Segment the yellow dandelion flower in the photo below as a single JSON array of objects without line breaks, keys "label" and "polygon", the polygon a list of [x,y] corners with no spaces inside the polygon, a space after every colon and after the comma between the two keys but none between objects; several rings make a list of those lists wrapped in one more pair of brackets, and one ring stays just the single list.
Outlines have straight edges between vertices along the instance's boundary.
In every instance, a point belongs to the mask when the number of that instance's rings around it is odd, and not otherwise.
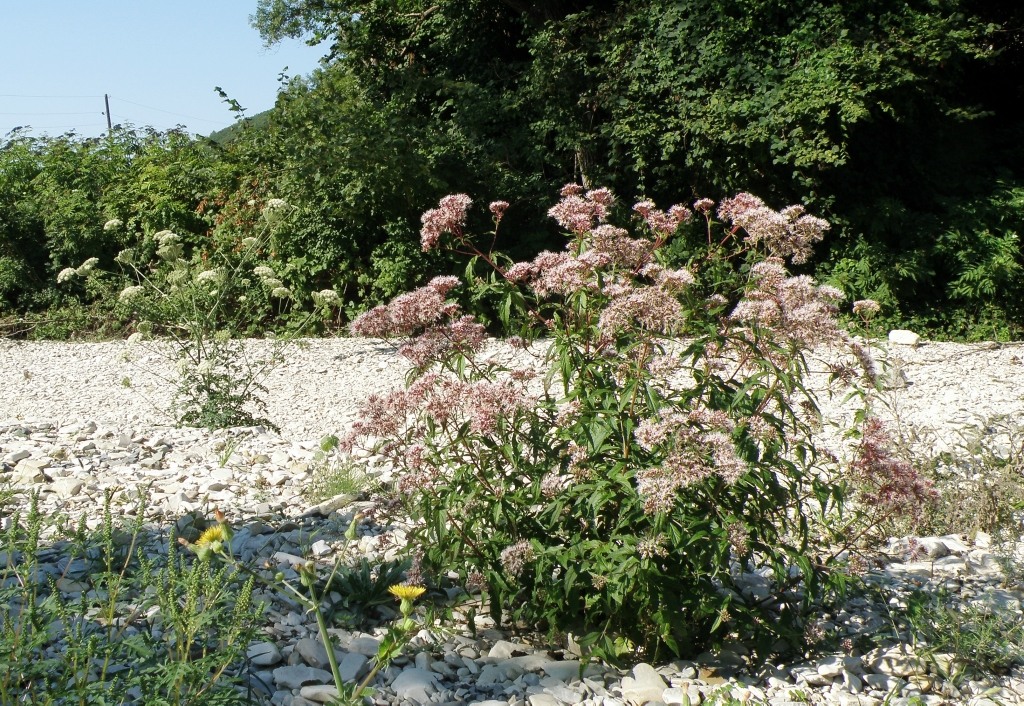
[{"label": "yellow dandelion flower", "polygon": [[217,543],[223,543],[229,540],[226,526],[219,523],[209,527],[205,530],[201,534],[194,544],[198,547],[205,547],[213,545]]},{"label": "yellow dandelion flower", "polygon": [[425,587],[413,585],[401,584],[394,585],[389,588],[390,593],[397,598],[403,601],[413,601],[422,595],[426,591]]}]

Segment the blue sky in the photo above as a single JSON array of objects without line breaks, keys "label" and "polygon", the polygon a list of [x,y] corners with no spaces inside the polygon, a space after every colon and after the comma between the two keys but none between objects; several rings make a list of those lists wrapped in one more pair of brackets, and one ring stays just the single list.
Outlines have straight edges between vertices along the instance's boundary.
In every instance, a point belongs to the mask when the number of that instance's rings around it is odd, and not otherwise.
[{"label": "blue sky", "polygon": [[266,49],[257,31],[250,26],[248,17],[256,11],[256,0],[0,0],[0,139],[16,126],[31,125],[33,135],[58,135],[73,130],[81,136],[97,136],[105,133],[104,94],[109,94],[112,122],[165,129],[181,125],[192,133],[207,134],[233,123],[233,115],[214,89],[218,85],[242,105],[250,116],[273,106],[281,74],[308,76],[327,47],[310,47],[294,39]]}]

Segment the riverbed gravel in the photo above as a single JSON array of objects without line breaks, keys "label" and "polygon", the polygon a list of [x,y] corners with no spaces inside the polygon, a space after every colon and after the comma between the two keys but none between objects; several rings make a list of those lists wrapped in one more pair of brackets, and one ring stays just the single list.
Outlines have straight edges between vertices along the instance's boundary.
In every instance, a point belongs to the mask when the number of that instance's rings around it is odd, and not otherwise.
[{"label": "riverbed gravel", "polygon": [[[173,524],[179,533],[193,537],[218,507],[237,529],[231,546],[244,562],[268,562],[287,572],[308,558],[327,563],[342,553],[344,531],[358,512],[372,513],[373,498],[348,495],[312,500],[308,492],[325,462],[320,440],[347,429],[364,397],[403,385],[405,369],[394,348],[382,342],[338,337],[291,343],[265,379],[265,415],[279,431],[258,427],[210,431],[173,426],[174,360],[160,344],[25,342],[0,339],[0,483],[15,491],[15,503],[38,490],[46,513],[85,516],[90,527],[98,526],[107,497],[126,519],[141,511],[158,533]],[[380,706],[484,703],[490,706],[619,706],[625,704],[744,703],[935,704],[1024,704],[1024,672],[1018,664],[1006,674],[952,678],[948,656],[928,657],[898,633],[867,651],[849,650],[771,665],[751,664],[742,645],[689,661],[639,665],[626,671],[581,662],[571,647],[499,630],[481,618],[476,632],[421,632],[403,658],[377,676],[374,699]],[[885,385],[874,410],[924,455],[957,449],[968,435],[1004,432],[1024,416],[1024,344],[960,344],[924,341],[915,346],[877,345]],[[869,579],[886,589],[883,603],[860,596],[823,621],[828,630],[854,635],[883,630],[914,589],[945,590],[957,605],[980,606],[1020,619],[1024,589],[1006,570],[1006,558],[1021,560],[1019,542],[997,545],[984,533],[972,535],[891,539]],[[311,617],[264,590],[268,622],[262,639],[250,645],[247,678],[261,700],[281,706],[304,706],[329,700],[333,686]],[[368,521],[361,523],[354,551],[377,563],[399,556],[409,527]],[[381,632],[338,629],[333,634],[347,678],[365,674]],[[45,560],[71,596],[82,579],[55,548]],[[821,396],[825,419],[843,419],[852,409],[842,394]],[[269,341],[246,342],[246,357],[257,361],[275,350]],[[811,358],[818,373],[814,383],[824,389],[831,353]],[[492,343],[493,354],[511,354],[501,343]],[[1013,433],[1000,442],[1012,452]]]}]

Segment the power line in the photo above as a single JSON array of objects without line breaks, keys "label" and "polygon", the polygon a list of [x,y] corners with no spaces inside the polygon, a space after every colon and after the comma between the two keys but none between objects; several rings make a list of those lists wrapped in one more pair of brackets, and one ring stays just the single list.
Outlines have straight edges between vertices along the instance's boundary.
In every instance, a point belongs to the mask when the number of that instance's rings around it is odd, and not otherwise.
[{"label": "power line", "polygon": [[[224,124],[224,120],[210,119],[168,110],[145,104],[118,96],[109,95],[110,99],[115,100],[150,110],[190,120],[200,121],[216,125]],[[40,95],[18,94],[0,94],[2,98],[58,99],[104,99],[105,95]],[[45,112],[37,111],[11,112],[3,111],[0,115],[28,116],[53,115],[85,115],[94,111],[82,112]]]},{"label": "power line", "polygon": [[53,99],[65,99],[69,98],[78,99],[86,99],[101,98],[101,95],[36,95],[14,94],[0,94],[0,97],[11,98]]},{"label": "power line", "polygon": [[0,112],[0,115],[37,115],[42,116],[65,115],[88,115],[95,114],[97,111],[83,111],[81,112]]},{"label": "power line", "polygon": [[101,123],[89,123],[85,124],[52,125],[36,125],[32,124],[17,126],[15,127],[28,128],[32,130],[53,129],[65,129],[82,128],[105,127],[105,124]]},{"label": "power line", "polygon": [[110,97],[119,101],[159,112],[200,121],[218,124],[224,123],[222,120],[212,120],[195,116],[188,115],[149,106],[116,96],[111,95]]}]

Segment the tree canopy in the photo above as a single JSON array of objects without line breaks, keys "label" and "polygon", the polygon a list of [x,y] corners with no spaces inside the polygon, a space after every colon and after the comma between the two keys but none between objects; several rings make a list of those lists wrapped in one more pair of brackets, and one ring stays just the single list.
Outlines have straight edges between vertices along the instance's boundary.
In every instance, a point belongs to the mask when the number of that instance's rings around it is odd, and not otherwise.
[{"label": "tree canopy", "polygon": [[[1017,239],[1024,222],[1020,118],[1015,107],[1024,86],[1024,13],[1013,2],[990,0],[831,0],[648,0],[637,2],[478,0],[258,0],[252,21],[268,44],[294,37],[325,47],[321,69],[283,85],[276,108],[223,144],[178,145],[170,153],[186,159],[191,186],[154,167],[144,177],[106,147],[13,138],[0,148],[0,280],[7,306],[27,307],[23,282],[45,280],[94,236],[83,236],[70,251],[58,233],[95,233],[102,214],[134,219],[143,232],[160,220],[185,223],[197,235],[221,222],[218,209],[254,196],[285,198],[298,209],[278,247],[289,271],[306,286],[336,286],[354,312],[452,265],[425,257],[417,245],[418,215],[447,193],[464,192],[483,202],[500,198],[512,203],[502,227],[503,246],[526,256],[560,241],[542,206],[567,181],[611,187],[626,204],[645,197],[663,204],[751,191],[778,205],[803,202],[835,223],[827,249],[808,267],[855,298],[877,297],[889,322],[926,326],[960,335],[993,329],[1000,335],[1020,335],[1022,257]],[[99,162],[82,161],[86,181],[63,193],[62,165],[76,152],[104,155]],[[152,196],[117,202],[115,173]],[[141,150],[160,163],[154,142]],[[55,243],[40,254],[32,242]],[[486,225],[482,207],[473,216]]]}]

